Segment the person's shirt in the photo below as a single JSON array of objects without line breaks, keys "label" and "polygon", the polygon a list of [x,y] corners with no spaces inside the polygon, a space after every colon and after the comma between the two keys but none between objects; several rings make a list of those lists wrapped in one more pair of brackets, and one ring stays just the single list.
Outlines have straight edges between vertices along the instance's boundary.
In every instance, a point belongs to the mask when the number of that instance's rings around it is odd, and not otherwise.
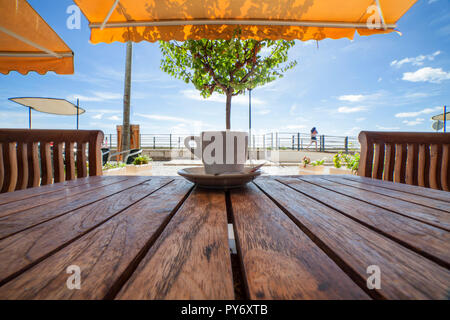
[{"label": "person's shirt", "polygon": [[311,137],[314,138],[317,136],[318,132],[315,130],[311,133]]}]

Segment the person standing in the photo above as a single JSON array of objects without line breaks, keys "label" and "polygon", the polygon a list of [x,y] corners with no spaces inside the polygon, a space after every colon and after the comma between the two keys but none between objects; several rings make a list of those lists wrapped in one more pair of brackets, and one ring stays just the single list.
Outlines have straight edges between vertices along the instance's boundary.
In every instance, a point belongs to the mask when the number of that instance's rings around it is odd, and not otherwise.
[{"label": "person standing", "polygon": [[317,152],[317,138],[318,132],[316,128],[317,127],[313,127],[311,130],[311,141],[307,148],[308,150],[310,146],[314,143],[315,143],[315,149]]}]

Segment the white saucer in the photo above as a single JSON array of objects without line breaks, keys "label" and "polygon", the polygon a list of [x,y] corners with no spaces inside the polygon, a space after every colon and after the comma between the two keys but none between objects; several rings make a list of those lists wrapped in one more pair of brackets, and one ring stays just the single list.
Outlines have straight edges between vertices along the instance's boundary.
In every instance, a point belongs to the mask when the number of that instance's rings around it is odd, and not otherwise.
[{"label": "white saucer", "polygon": [[182,176],[188,180],[197,184],[202,187],[208,188],[221,189],[235,188],[240,187],[250,182],[255,178],[261,174],[260,170],[253,172],[249,172],[253,167],[246,167],[242,173],[238,172],[234,173],[225,173],[217,175],[209,174],[205,173],[204,167],[188,167],[190,168],[185,168],[178,171],[178,174]]}]

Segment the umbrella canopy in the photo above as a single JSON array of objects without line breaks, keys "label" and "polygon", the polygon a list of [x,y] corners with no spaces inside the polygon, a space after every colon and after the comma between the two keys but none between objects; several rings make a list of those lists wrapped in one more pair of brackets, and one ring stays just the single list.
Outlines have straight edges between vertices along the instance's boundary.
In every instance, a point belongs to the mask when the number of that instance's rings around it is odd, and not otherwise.
[{"label": "umbrella canopy", "polygon": [[44,74],[49,71],[53,71],[59,74],[74,74],[73,59],[73,52],[55,32],[29,4],[24,0],[0,0],[0,73],[7,74],[11,71],[16,71],[22,74],[26,74],[31,71],[35,71],[41,74]]},{"label": "umbrella canopy", "polygon": [[138,41],[176,40],[183,41],[189,39],[228,39],[234,36],[238,25],[243,39],[250,38],[257,39],[314,40],[346,38],[353,39],[356,30],[361,35],[368,35],[393,32],[397,22],[417,0],[295,0],[137,0],[74,0],[90,22],[92,43]]}]

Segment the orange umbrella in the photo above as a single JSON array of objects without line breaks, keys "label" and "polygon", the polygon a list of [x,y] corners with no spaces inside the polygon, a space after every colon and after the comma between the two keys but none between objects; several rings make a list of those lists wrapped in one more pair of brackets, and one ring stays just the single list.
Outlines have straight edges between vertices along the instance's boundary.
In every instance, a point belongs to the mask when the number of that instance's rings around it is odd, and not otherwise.
[{"label": "orange umbrella", "polygon": [[73,59],[73,52],[55,32],[29,4],[24,0],[0,0],[0,73],[7,74],[11,71],[17,71],[23,74],[33,71],[43,74],[49,71],[53,71],[59,74],[74,74]]},{"label": "orange umbrella", "polygon": [[393,32],[397,22],[417,0],[257,0],[96,0],[74,0],[90,22],[92,44],[103,42],[110,43],[116,41],[124,42],[131,41],[137,42],[142,41],[202,39],[228,39],[234,36],[236,28],[240,27],[242,38],[265,39],[314,40],[346,38],[353,39],[356,30],[360,35],[368,35]]}]

